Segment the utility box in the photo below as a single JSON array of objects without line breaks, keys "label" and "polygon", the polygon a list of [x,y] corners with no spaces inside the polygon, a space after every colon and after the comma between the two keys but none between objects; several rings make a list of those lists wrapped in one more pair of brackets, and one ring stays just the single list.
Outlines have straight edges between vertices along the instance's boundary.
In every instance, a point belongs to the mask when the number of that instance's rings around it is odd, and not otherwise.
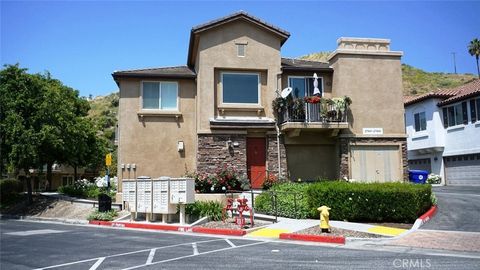
[{"label": "utility box", "polygon": [[131,212],[136,212],[136,180],[132,179],[124,179],[122,182],[122,194],[123,198],[122,199],[125,204],[126,202],[125,209],[126,209]]},{"label": "utility box", "polygon": [[189,204],[195,202],[195,184],[194,179],[188,178],[170,178],[170,204]]},{"label": "utility box", "polygon": [[159,214],[173,214],[177,212],[176,205],[170,204],[169,200],[170,194],[169,186],[170,178],[168,177],[161,177],[158,179],[154,179],[153,184],[153,209],[152,213]]},{"label": "utility box", "polygon": [[144,177],[137,179],[137,205],[136,212],[145,213],[151,213],[152,211],[152,179]]}]

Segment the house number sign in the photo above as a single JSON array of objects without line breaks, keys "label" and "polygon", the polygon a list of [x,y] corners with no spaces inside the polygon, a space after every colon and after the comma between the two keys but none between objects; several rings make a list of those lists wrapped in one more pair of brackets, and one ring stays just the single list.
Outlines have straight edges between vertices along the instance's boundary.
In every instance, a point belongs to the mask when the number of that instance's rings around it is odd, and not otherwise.
[{"label": "house number sign", "polygon": [[363,128],[363,134],[366,135],[382,135],[383,133],[383,128]]}]

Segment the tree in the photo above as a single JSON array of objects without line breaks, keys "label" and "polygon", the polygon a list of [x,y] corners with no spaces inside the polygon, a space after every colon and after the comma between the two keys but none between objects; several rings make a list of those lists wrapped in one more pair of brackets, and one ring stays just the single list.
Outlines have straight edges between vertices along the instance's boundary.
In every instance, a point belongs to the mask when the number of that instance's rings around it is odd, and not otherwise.
[{"label": "tree", "polygon": [[54,162],[65,163],[73,166],[75,170],[75,178],[77,178],[77,168],[94,164],[98,167],[99,156],[103,156],[106,151],[102,148],[105,143],[97,138],[97,131],[90,119],[86,117],[89,109],[88,101],[79,97],[79,92],[64,85],[59,81],[52,78],[49,73],[41,74],[29,74],[18,65],[6,65],[0,72],[0,151],[2,155],[0,159],[0,170],[5,170],[5,163],[14,170],[16,178],[21,170],[27,175],[28,200],[31,204],[31,181],[29,173],[30,169],[40,169],[47,163],[47,178],[51,187],[51,168]]},{"label": "tree", "polygon": [[0,127],[2,142],[2,148],[5,149],[2,153],[6,153],[8,162],[14,169],[16,174],[22,169],[27,176],[27,186],[28,202],[32,204],[32,192],[31,179],[29,173],[29,169],[42,167],[38,153],[38,149],[41,143],[40,127],[39,118],[37,114],[38,106],[42,97],[42,82],[39,77],[30,75],[18,65],[10,65],[0,72],[0,101],[1,115]]},{"label": "tree", "polygon": [[469,53],[476,58],[477,70],[478,77],[480,78],[479,58],[480,54],[480,40],[476,38],[472,40],[469,45],[468,48]]}]

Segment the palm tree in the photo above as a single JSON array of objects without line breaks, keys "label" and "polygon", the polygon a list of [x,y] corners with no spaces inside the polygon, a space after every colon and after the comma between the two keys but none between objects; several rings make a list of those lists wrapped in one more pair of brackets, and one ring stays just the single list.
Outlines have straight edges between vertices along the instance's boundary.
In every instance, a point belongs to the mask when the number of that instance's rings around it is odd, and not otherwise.
[{"label": "palm tree", "polygon": [[476,38],[469,43],[468,50],[471,55],[476,57],[477,71],[479,78],[480,78],[479,58],[480,54],[480,40]]}]

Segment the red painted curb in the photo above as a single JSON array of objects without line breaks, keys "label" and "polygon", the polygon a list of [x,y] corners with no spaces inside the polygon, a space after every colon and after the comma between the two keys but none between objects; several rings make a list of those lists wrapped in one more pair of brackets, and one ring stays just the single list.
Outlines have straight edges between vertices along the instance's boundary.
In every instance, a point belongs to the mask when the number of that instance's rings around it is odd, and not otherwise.
[{"label": "red painted curb", "polygon": [[210,234],[228,235],[237,236],[242,236],[246,234],[246,232],[245,230],[237,229],[229,229],[213,228],[197,227],[193,227],[191,232]]},{"label": "red painted curb", "polygon": [[133,228],[144,229],[158,230],[175,231],[186,231],[190,228],[186,226],[169,225],[155,224],[132,223],[128,222],[121,222],[99,221],[93,220],[88,223],[94,225],[108,226],[115,227]]},{"label": "red painted curb", "polygon": [[89,221],[89,224],[95,225],[110,226],[112,225],[112,222],[108,221],[100,221],[96,220],[93,220]]},{"label": "red painted curb", "polygon": [[290,233],[281,233],[279,237],[280,239],[289,240],[297,240],[304,241],[319,242],[332,243],[345,244],[345,237],[341,236],[333,236],[313,235],[309,235]]},{"label": "red painted curb", "polygon": [[435,205],[433,205],[430,209],[421,216],[418,218],[421,219],[423,222],[424,223],[426,222],[435,215],[437,210],[437,206]]}]

